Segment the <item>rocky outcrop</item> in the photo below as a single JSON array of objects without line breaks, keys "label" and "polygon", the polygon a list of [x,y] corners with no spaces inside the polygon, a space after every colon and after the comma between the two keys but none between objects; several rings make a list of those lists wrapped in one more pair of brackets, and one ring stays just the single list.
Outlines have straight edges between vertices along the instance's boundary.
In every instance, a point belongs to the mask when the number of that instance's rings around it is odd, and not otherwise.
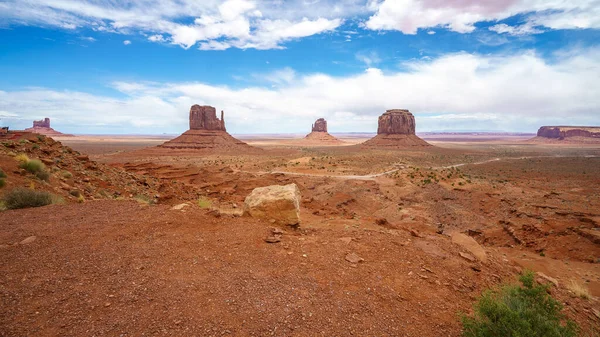
[{"label": "rocky outcrop", "polygon": [[412,113],[407,110],[403,109],[393,109],[387,111],[379,117],[377,134],[396,134],[415,135],[415,119]]},{"label": "rocky outcrop", "polygon": [[312,126],[312,132],[328,132],[327,129],[327,121],[323,118],[318,118]]},{"label": "rocky outcrop", "polygon": [[244,215],[266,220],[274,224],[281,225],[298,226],[300,223],[300,204],[301,196],[297,185],[292,183],[287,185],[275,185],[256,188],[245,198],[244,205]]},{"label": "rocky outcrop", "polygon": [[61,136],[64,137],[69,137],[73,135],[70,135],[64,134],[55,130],[50,127],[50,118],[44,118],[43,120],[35,121],[33,121],[33,126],[30,128],[25,129],[24,131],[31,132],[48,136],[55,137]]},{"label": "rocky outcrop", "polygon": [[216,115],[216,109],[211,106],[201,106],[196,104],[190,108],[189,119],[189,126],[190,130],[215,130],[226,131],[224,120],[224,113],[225,112],[221,111],[221,119],[218,119]]},{"label": "rocky outcrop", "polygon": [[35,127],[42,128],[50,128],[50,119],[48,118],[44,118],[43,120],[35,121],[33,121],[33,128],[37,128]]},{"label": "rocky outcrop", "polygon": [[256,149],[231,136],[226,130],[224,119],[224,112],[221,110],[221,119],[217,119],[215,107],[207,106],[194,105],[190,108],[189,117],[189,125],[190,129],[178,137],[159,146],[163,148],[178,149],[213,150],[221,151],[236,151],[240,150],[245,151]]},{"label": "rocky outcrop", "polygon": [[547,138],[562,140],[568,138],[580,137],[581,138],[594,138],[600,140],[600,127],[587,127],[565,126],[541,126],[537,133],[537,136]]},{"label": "rocky outcrop", "polygon": [[379,117],[377,136],[363,143],[363,146],[373,147],[396,148],[400,148],[420,146],[432,146],[415,134],[416,124],[415,119],[412,113],[405,109],[392,109],[387,111]]}]

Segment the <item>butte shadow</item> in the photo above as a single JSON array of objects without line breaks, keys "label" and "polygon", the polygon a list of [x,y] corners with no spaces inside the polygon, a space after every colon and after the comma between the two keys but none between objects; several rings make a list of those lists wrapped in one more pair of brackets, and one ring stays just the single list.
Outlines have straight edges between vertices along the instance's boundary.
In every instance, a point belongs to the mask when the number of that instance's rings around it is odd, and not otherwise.
[{"label": "butte shadow", "polygon": [[431,147],[432,145],[415,135],[416,125],[414,115],[407,110],[403,109],[393,109],[387,111],[379,117],[378,124],[378,131],[376,136],[359,145],[364,147],[373,148],[383,148],[388,149],[418,147]]}]

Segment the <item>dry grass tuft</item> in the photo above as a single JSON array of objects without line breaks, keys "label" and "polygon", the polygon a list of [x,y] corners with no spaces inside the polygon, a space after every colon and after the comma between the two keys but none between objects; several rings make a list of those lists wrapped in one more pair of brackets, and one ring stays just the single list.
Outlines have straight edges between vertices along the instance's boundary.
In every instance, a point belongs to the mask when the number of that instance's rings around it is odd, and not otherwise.
[{"label": "dry grass tuft", "polygon": [[582,284],[574,280],[571,280],[569,284],[567,285],[567,289],[572,292],[575,296],[584,299],[589,299],[591,296],[589,290],[585,284]]}]

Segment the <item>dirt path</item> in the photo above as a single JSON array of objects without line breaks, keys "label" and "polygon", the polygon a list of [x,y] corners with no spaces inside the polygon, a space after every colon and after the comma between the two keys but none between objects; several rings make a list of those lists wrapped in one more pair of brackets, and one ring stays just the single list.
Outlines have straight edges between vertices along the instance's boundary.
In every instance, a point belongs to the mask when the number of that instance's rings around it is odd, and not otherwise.
[{"label": "dirt path", "polygon": [[[397,172],[406,168],[404,165],[397,168],[380,173],[365,175],[331,175],[319,174],[305,173],[282,171],[258,171],[260,172],[244,171],[240,170],[239,172],[261,175],[270,174],[281,174],[293,176],[302,176],[339,179],[348,180],[374,180],[378,177]],[[446,166],[435,167],[432,169],[447,169],[460,167],[470,165],[480,165],[492,162],[514,160],[532,159],[541,158],[558,158],[579,157],[577,156],[521,156],[523,157],[501,158],[498,157],[484,161],[468,163],[462,163]],[[585,158],[595,158],[600,157],[595,155],[586,155]]]}]

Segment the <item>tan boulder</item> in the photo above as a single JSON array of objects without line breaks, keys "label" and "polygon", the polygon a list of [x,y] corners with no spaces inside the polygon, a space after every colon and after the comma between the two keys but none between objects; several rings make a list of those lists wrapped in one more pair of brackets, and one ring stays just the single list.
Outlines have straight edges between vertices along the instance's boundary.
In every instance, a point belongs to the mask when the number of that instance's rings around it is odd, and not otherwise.
[{"label": "tan boulder", "polygon": [[244,204],[244,214],[257,218],[266,220],[278,225],[287,225],[294,226],[299,225],[300,221],[299,213],[301,196],[297,185],[292,183],[287,185],[277,185],[255,188],[246,198]]},{"label": "tan boulder", "polygon": [[471,237],[462,233],[454,232],[451,236],[452,242],[458,245],[473,255],[479,260],[483,262],[487,262],[487,256],[485,250]]}]

